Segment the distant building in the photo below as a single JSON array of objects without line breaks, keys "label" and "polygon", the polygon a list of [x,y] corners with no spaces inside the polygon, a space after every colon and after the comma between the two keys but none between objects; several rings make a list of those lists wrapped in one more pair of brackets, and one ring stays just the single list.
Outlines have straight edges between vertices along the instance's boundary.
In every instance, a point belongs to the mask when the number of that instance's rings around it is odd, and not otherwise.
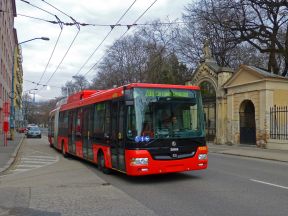
[{"label": "distant building", "polygon": [[9,96],[11,92],[12,88],[12,79],[13,57],[13,52],[15,45],[13,26],[14,26],[14,17],[16,17],[16,9],[15,0],[0,0],[0,8],[3,12],[0,12],[0,65],[0,133],[2,133],[2,127],[4,119],[4,104],[7,103],[11,104],[11,100]]},{"label": "distant building", "polygon": [[240,144],[253,145],[264,148],[279,149],[288,149],[288,78],[273,74],[261,69],[252,66],[242,65],[236,72],[230,68],[220,67],[212,57],[207,43],[204,47],[204,59],[195,70],[191,81],[186,84],[191,85],[198,85],[202,88],[202,93],[204,108],[206,115],[206,130],[207,140],[219,144],[225,144],[234,145]]},{"label": "distant building", "polygon": [[14,75],[12,76],[13,80],[12,81],[14,90],[12,91],[14,92],[13,99],[14,118],[15,124],[15,128],[18,128],[22,126],[23,119],[22,108],[22,101],[23,81],[23,74],[22,61],[23,59],[20,45],[18,45],[17,31],[14,28],[14,34],[15,46],[16,44],[14,51],[14,64],[13,69]]}]

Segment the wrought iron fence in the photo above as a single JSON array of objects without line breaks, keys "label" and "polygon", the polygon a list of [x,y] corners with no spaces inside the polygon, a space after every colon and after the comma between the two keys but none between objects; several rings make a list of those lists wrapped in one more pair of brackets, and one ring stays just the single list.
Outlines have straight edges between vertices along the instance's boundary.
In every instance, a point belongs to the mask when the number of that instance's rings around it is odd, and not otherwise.
[{"label": "wrought iron fence", "polygon": [[288,106],[276,106],[276,105],[270,108],[270,138],[273,139],[288,140]]}]

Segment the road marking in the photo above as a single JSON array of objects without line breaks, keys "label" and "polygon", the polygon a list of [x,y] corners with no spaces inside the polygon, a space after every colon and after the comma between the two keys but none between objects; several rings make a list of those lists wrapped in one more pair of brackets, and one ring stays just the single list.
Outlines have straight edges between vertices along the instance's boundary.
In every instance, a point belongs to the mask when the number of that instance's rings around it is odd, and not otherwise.
[{"label": "road marking", "polygon": [[28,158],[26,157],[21,159],[26,160],[54,160],[58,158]]},{"label": "road marking", "polygon": [[250,179],[251,181],[264,184],[276,187],[282,188],[288,190],[288,187],[283,186],[271,183],[258,180],[254,179]]},{"label": "road marking", "polygon": [[13,174],[15,172],[22,172],[31,170],[31,168],[27,169],[23,168],[17,168],[13,170]]},{"label": "road marking", "polygon": [[[36,169],[49,165],[53,164],[59,161],[59,156],[35,155],[30,155],[32,156],[26,155],[25,156],[20,158],[19,163],[15,165],[15,167],[10,170],[9,171],[5,176],[16,174]],[[1,177],[5,175],[3,175],[1,175]]]},{"label": "road marking", "polygon": [[23,168],[28,167],[26,168],[31,167],[31,168],[38,167],[42,167],[42,165],[31,165],[25,164],[21,164],[16,166],[18,167],[16,168],[21,168],[25,167]]},{"label": "road marking", "polygon": [[58,158],[54,156],[41,156],[35,155],[33,156],[27,156],[22,158],[27,158],[32,159],[30,158],[39,159],[45,159]]},{"label": "road marking", "polygon": [[21,164],[25,164],[23,163],[28,164],[45,164],[49,163],[58,162],[56,160],[54,161],[21,161]]}]

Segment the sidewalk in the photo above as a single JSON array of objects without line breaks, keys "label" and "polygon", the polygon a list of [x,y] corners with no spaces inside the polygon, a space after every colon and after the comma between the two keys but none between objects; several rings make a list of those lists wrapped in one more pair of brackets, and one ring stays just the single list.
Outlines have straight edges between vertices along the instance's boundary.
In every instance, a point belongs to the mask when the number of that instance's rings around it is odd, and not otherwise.
[{"label": "sidewalk", "polygon": [[254,146],[244,145],[231,145],[233,146],[225,145],[219,145],[211,143],[208,143],[208,146],[209,152],[216,153],[232,155],[248,157],[263,159],[277,161],[288,162],[288,151],[286,150],[263,149]]},{"label": "sidewalk", "polygon": [[8,140],[8,142],[7,146],[4,146],[4,143],[3,134],[0,135],[0,173],[5,171],[5,170],[9,168],[9,167],[13,162],[17,153],[18,149],[20,146],[24,137],[24,134],[22,134],[15,132],[14,138],[13,142],[12,140]]}]

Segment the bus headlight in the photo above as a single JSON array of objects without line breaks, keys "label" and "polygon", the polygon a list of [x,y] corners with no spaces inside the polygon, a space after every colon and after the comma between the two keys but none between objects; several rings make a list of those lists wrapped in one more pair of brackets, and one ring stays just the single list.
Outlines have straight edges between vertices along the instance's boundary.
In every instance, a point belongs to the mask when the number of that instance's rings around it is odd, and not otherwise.
[{"label": "bus headlight", "polygon": [[198,156],[198,160],[207,160],[207,154],[199,154]]},{"label": "bus headlight", "polygon": [[148,158],[132,158],[131,161],[131,165],[148,165]]}]

